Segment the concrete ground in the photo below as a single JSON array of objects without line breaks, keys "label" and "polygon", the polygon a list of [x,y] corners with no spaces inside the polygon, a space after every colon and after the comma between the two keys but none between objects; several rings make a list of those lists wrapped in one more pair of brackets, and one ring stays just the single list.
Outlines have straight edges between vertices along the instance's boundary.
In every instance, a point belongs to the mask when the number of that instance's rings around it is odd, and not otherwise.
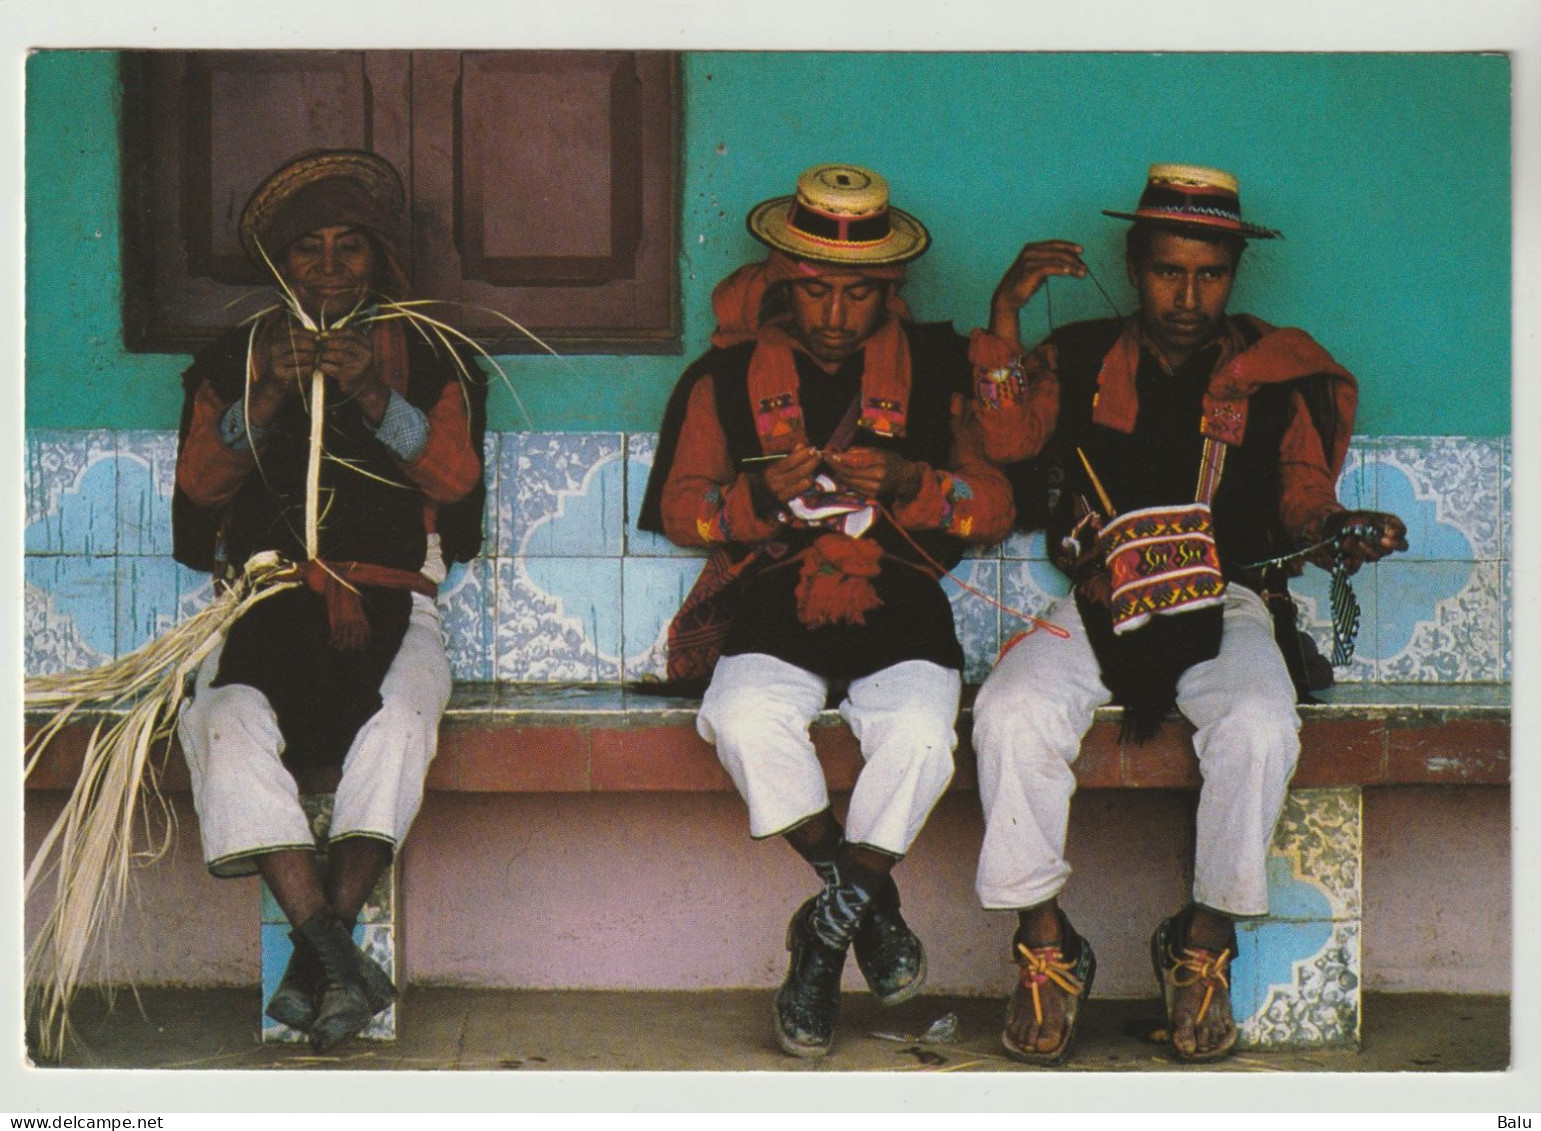
[{"label": "concrete ground", "polygon": [[[253,989],[143,989],[138,997],[123,991],[110,1011],[94,993],[82,994],[75,1010],[77,1040],[62,1062],[62,1067],[192,1069],[566,1071],[997,1072],[1031,1071],[1004,1056],[999,1041],[1004,999],[927,995],[888,1010],[864,993],[847,993],[834,1052],[822,1061],[802,1062],[780,1053],[770,1032],[770,991],[630,992],[532,991],[413,987],[401,1008],[399,1039],[393,1043],[351,1042],[319,1057],[304,1046],[259,1044],[259,993]],[[1506,995],[1369,994],[1365,999],[1360,1050],[1245,1052],[1198,1072],[1471,1072],[1504,1070],[1510,1059],[1510,1005]],[[1158,1002],[1093,999],[1086,1007],[1069,1071],[1161,1072],[1182,1067],[1148,1036],[1159,1024]],[[915,1039],[950,1012],[958,1015],[957,1039],[945,1044]]]}]

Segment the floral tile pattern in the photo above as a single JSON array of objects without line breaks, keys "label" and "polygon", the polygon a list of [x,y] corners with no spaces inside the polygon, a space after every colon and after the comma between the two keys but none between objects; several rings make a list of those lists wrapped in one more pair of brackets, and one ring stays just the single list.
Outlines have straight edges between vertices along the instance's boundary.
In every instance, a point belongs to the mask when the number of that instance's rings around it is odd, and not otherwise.
[{"label": "floral tile pattern", "polygon": [[173,433],[132,431],[118,434],[116,448],[117,461],[116,510],[118,527],[117,552],[121,554],[168,555],[172,553],[171,500],[175,478],[176,438]]},{"label": "floral tile pattern", "polygon": [[1379,591],[1380,680],[1387,682],[1494,682],[1500,678],[1502,605],[1499,563],[1384,561],[1376,566]]},{"label": "floral tile pattern", "polygon": [[701,561],[696,559],[629,557],[622,562],[623,608],[623,632],[625,656],[624,677],[628,681],[646,678],[663,678],[667,669],[666,638],[668,626],[688,595],[701,571]]},{"label": "floral tile pattern", "polygon": [[1513,614],[1511,567],[1506,560],[1500,564],[1501,608],[1501,617],[1502,637],[1499,678],[1504,683],[1512,682]]},{"label": "floral tile pattern", "polygon": [[634,433],[627,436],[627,452],[625,476],[626,505],[624,534],[625,552],[628,557],[704,557],[704,550],[679,547],[662,534],[638,529],[637,523],[656,451],[657,436],[650,433]]},{"label": "floral tile pattern", "polygon": [[116,566],[113,558],[81,557],[28,557],[24,563],[25,593],[24,669],[30,676],[94,667],[116,658]]},{"label": "floral tile pattern", "polygon": [[1240,1032],[1239,1048],[1357,1047],[1360,1033],[1361,945],[1358,921],[1328,923],[1284,923],[1265,921],[1238,927],[1239,952],[1234,968],[1233,1002]]},{"label": "floral tile pattern", "polygon": [[[1269,861],[1270,873],[1269,918],[1274,920],[1335,919],[1358,919],[1361,914],[1361,790],[1352,787],[1290,790],[1274,834]],[[1309,882],[1314,892],[1305,894],[1299,887],[1300,882]]]},{"label": "floral tile pattern", "polygon": [[438,608],[453,680],[469,682],[492,682],[493,603],[488,580],[494,565],[487,559],[479,558],[467,563],[460,563],[451,568],[445,581],[439,587]]},{"label": "floral tile pattern", "polygon": [[619,558],[530,558],[496,561],[495,625],[495,679],[503,681],[615,682],[621,678],[621,563]]},{"label": "floral tile pattern", "polygon": [[1500,470],[1500,509],[1501,515],[1499,549],[1499,556],[1506,561],[1510,558],[1512,543],[1512,514],[1513,500],[1512,441],[1506,437],[1501,441]]},{"label": "floral tile pattern", "polygon": [[115,553],[118,549],[115,436],[107,430],[86,431],[40,431],[29,434],[27,441],[26,496],[27,505],[24,549],[28,554],[102,555]]},{"label": "floral tile pattern", "polygon": [[996,604],[999,600],[1001,563],[993,560],[964,560],[952,572],[970,587],[965,588],[951,578],[943,578],[942,585],[952,605],[955,628],[965,656],[964,682],[980,683],[987,677],[1000,649],[1001,614]]},{"label": "floral tile pattern", "polygon": [[[653,433],[503,433],[487,436],[489,503],[486,545],[477,564],[458,568],[443,590],[442,606],[453,671],[458,680],[604,680],[651,671],[662,661],[650,632],[661,631],[685,574],[693,576],[703,555],[634,528],[656,443]],[[1413,551],[1363,571],[1353,581],[1363,612],[1355,659],[1337,674],[1339,681],[1506,681],[1510,669],[1508,544],[1511,443],[1504,439],[1390,437],[1354,440],[1338,491],[1346,505],[1394,510],[1408,522]],[[206,576],[168,565],[175,442],[173,432],[34,431],[27,438],[27,662],[33,671],[92,665],[142,643],[173,617],[187,617],[212,596]],[[1047,563],[1042,531],[971,552],[962,568],[1005,606],[1036,615],[1069,590],[1065,579]],[[973,679],[981,677],[991,654],[1022,622],[949,584]],[[1326,573],[1312,567],[1295,585],[1304,624],[1324,651],[1330,650]],[[667,559],[681,564],[650,570],[631,563]]]},{"label": "floral tile pattern", "polygon": [[179,577],[176,563],[168,556],[124,556],[110,559],[116,563],[116,638],[119,655],[127,655],[172,627],[178,622],[179,598],[178,591]]},{"label": "floral tile pattern", "polygon": [[1375,509],[1375,483],[1370,464],[1379,441],[1356,438],[1350,442],[1343,469],[1337,485],[1337,495],[1340,502],[1348,509]]},{"label": "floral tile pattern", "polygon": [[1439,437],[1407,440],[1383,439],[1373,457],[1378,509],[1398,514],[1408,526],[1407,560],[1495,560],[1500,556],[1502,515],[1501,448],[1500,441]]},{"label": "floral tile pattern", "polygon": [[503,557],[524,556],[562,557],[585,556],[621,557],[624,504],[624,474],[621,433],[522,433],[503,436],[498,455],[497,527],[496,554]]}]

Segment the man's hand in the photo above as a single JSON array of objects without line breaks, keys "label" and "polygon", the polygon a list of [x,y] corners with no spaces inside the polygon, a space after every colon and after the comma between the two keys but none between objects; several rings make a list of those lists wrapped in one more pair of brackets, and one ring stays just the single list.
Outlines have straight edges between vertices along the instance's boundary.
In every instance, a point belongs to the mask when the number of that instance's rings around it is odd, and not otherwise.
[{"label": "man's hand", "polygon": [[268,425],[281,407],[299,388],[302,382],[308,382],[315,366],[317,339],[315,334],[300,327],[291,321],[285,319],[272,322],[264,331],[255,351],[256,369],[250,390],[248,420],[259,427]]},{"label": "man's hand", "polygon": [[890,451],[863,447],[854,447],[842,452],[828,454],[826,460],[837,481],[844,487],[865,498],[872,499],[892,495],[901,504],[915,499],[923,484],[920,466]]},{"label": "man's hand", "polygon": [[1341,533],[1347,533],[1341,544],[1347,573],[1354,574],[1365,562],[1374,562],[1391,553],[1408,549],[1405,524],[1396,515],[1383,512],[1358,510],[1339,512],[1328,517],[1323,524],[1323,538],[1335,538]]},{"label": "man's hand", "polygon": [[356,328],[328,333],[320,342],[318,367],[325,376],[334,380],[343,399],[355,399],[371,424],[379,424],[389,401],[389,390],[379,378],[374,367],[371,341],[367,334]]},{"label": "man's hand", "polygon": [[757,499],[764,504],[764,509],[773,509],[776,505],[788,503],[811,487],[823,458],[820,452],[800,442],[785,457],[771,462],[761,470],[750,473],[749,480]]},{"label": "man's hand", "polygon": [[990,329],[997,336],[1020,345],[1020,332],[1017,315],[1019,310],[1042,286],[1049,277],[1055,275],[1085,277],[1087,269],[1080,256],[1083,249],[1080,245],[1062,240],[1048,240],[1026,244],[998,284],[992,297]]}]

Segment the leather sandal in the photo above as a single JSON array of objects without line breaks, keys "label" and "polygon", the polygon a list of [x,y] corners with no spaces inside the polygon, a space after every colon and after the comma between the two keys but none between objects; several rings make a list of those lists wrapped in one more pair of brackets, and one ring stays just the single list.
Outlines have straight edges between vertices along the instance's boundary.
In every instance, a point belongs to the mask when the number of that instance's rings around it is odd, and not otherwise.
[{"label": "leather sandal", "polygon": [[[1020,941],[1015,943],[1018,983],[1008,1004],[1008,1025],[1002,1034],[1002,1044],[1013,1057],[1026,1063],[1045,1066],[1058,1066],[1066,1060],[1072,1048],[1081,1005],[1090,995],[1096,969],[1095,955],[1089,942],[1074,932],[1067,918],[1060,912],[1061,942],[1057,945],[1034,948]],[[1043,997],[1044,993],[1059,993],[1064,1000],[1065,1026],[1060,1043],[1049,1052],[1019,1045],[1012,1039],[1010,1023],[1019,1009],[1031,1007],[1039,1024],[1043,1021]],[[1073,949],[1075,957],[1067,957],[1066,949]]]},{"label": "leather sandal", "polygon": [[1239,1031],[1232,1018],[1226,1037],[1215,1047],[1202,1051],[1186,1052],[1176,1045],[1175,1036],[1177,1028],[1175,1008],[1177,991],[1197,986],[1203,986],[1204,997],[1194,1018],[1195,1025],[1206,1017],[1217,992],[1224,991],[1229,1002],[1230,967],[1238,949],[1233,928],[1230,945],[1219,950],[1187,945],[1186,940],[1192,907],[1160,923],[1151,940],[1152,961],[1161,992],[1170,1040],[1175,1054],[1182,1061],[1195,1063],[1213,1061],[1230,1055],[1238,1039]]}]

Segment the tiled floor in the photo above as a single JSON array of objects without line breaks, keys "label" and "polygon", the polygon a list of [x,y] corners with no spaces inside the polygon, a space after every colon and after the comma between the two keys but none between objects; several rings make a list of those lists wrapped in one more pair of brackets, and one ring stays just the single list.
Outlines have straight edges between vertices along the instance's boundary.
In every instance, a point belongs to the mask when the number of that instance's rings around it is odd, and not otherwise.
[{"label": "tiled floor", "polygon": [[[508,991],[421,987],[412,989],[402,1006],[396,1043],[351,1042],[322,1057],[301,1046],[260,1045],[257,1028],[258,995],[255,989],[145,989],[138,1002],[124,993],[109,1014],[94,996],[84,994],[77,1009],[77,1041],[63,1067],[96,1068],[469,1071],[493,1072],[614,1071],[989,1073],[1032,1071],[1004,1057],[999,1042],[1002,1000],[927,995],[887,1011],[865,994],[847,994],[835,1051],[822,1062],[802,1062],[779,1053],[771,1036],[768,991],[616,993]],[[1365,998],[1362,1049],[1243,1053],[1217,1065],[1181,1066],[1148,1036],[1159,1023],[1155,1001],[1094,1000],[1085,1008],[1075,1056],[1065,1070],[1081,1072],[1456,1073],[1500,1071],[1509,1065],[1510,1014],[1508,997],[1370,994]],[[958,1039],[949,1043],[923,1043],[913,1038],[950,1012],[958,1016]]]}]

